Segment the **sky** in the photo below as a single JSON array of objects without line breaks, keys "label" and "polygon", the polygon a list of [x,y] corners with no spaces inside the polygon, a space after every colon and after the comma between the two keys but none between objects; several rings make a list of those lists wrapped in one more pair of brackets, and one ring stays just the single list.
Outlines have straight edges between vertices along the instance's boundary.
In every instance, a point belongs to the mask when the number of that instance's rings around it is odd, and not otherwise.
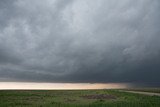
[{"label": "sky", "polygon": [[26,82],[1,82],[0,85],[0,90],[26,90],[26,89],[29,90],[77,90],[82,89],[80,90],[93,89],[113,89],[128,88],[129,84],[115,83],[106,83],[108,84],[100,83],[96,83],[92,84],[88,83],[42,83]]},{"label": "sky", "polygon": [[160,11],[160,0],[41,0],[43,1],[35,0],[0,0],[0,82],[15,82],[58,83],[130,83],[136,86],[144,85],[145,86],[153,86],[160,87]]}]

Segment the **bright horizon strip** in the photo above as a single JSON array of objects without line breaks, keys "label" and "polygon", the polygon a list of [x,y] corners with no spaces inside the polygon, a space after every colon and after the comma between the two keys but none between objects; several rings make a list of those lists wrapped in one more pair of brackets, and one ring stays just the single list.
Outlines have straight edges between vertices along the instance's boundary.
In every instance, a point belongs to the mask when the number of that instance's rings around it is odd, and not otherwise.
[{"label": "bright horizon strip", "polygon": [[37,90],[60,90],[75,89],[112,89],[123,88],[127,88],[128,86],[128,84],[122,83],[95,83],[94,84],[90,83],[40,83],[24,82],[0,82],[0,90],[20,89],[24,90],[22,89],[27,89],[32,90],[30,89]]}]

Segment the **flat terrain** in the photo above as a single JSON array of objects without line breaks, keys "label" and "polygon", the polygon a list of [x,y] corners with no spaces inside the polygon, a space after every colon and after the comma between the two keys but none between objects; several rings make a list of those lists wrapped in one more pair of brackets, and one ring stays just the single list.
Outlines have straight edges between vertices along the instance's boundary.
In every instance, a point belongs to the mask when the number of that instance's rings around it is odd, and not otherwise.
[{"label": "flat terrain", "polygon": [[122,89],[128,91],[132,91],[145,92],[158,93],[160,93],[160,88],[132,88],[128,89]]},{"label": "flat terrain", "polygon": [[45,90],[7,90],[1,90],[0,93],[0,107],[160,107],[160,96],[152,96],[140,94],[133,93],[120,91],[118,90],[51,90],[53,91]]},{"label": "flat terrain", "polygon": [[141,91],[127,91],[123,90],[121,91],[132,93],[140,94],[152,96],[160,96],[160,93],[147,92]]}]

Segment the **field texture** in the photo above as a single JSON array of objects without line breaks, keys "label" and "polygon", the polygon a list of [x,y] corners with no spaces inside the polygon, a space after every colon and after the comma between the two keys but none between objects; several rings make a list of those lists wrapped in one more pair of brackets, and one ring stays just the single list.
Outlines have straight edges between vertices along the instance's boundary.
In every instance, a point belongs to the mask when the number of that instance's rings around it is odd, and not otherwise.
[{"label": "field texture", "polygon": [[148,92],[156,93],[160,93],[160,88],[132,88],[134,89],[130,88],[132,89],[124,89],[122,90],[131,91],[135,91]]},{"label": "field texture", "polygon": [[63,90],[48,91],[36,90],[32,91],[18,90],[10,90],[6,91],[0,91],[0,107],[160,107],[160,97],[156,96],[152,96],[142,95],[124,92],[121,92],[117,90],[70,90],[63,91]]}]

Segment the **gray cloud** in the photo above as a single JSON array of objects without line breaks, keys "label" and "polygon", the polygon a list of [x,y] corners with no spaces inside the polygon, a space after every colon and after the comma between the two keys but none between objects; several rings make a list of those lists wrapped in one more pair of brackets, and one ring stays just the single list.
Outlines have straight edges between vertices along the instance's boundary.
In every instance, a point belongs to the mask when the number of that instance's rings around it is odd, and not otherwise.
[{"label": "gray cloud", "polygon": [[73,0],[48,0],[39,2],[39,0],[1,0],[0,3],[0,80],[10,81],[14,80],[19,81],[55,82],[107,82],[128,82],[136,84],[156,85],[160,87],[160,79],[158,78],[160,75],[160,20],[159,22],[160,16],[160,4],[159,0],[125,0],[121,1],[113,0]]}]

